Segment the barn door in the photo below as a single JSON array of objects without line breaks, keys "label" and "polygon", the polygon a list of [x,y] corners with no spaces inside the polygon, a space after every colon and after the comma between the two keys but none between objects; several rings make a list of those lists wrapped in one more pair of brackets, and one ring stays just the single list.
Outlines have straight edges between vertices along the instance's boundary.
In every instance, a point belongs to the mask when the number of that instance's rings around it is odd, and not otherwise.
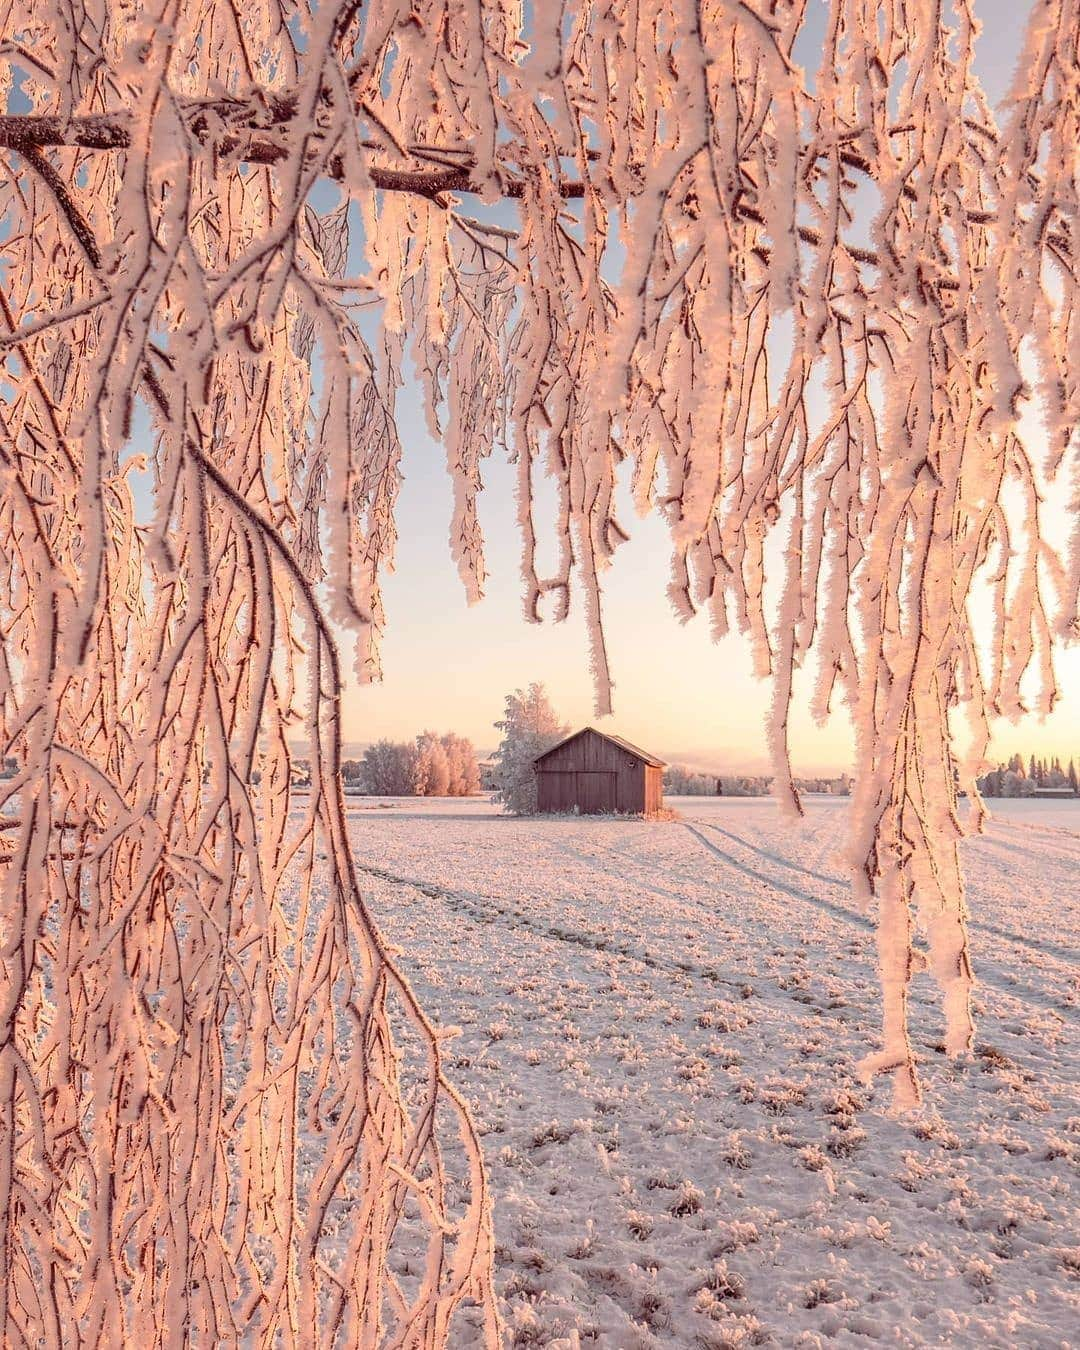
[{"label": "barn door", "polygon": [[616,808],[616,773],[607,771],[577,771],[576,776],[577,795],[580,809],[583,814],[614,812]]},{"label": "barn door", "polygon": [[546,770],[540,775],[539,796],[539,807],[541,811],[549,811],[561,813],[569,813],[573,811],[577,802],[576,774],[572,771],[560,770]]}]

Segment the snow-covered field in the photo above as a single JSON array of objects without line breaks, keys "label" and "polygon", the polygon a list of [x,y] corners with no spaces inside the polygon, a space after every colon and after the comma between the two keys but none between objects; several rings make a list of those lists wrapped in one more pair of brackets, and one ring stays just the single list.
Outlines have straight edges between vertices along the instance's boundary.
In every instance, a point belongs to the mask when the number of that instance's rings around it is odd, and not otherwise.
[{"label": "snow-covered field", "polygon": [[1004,802],[986,837],[964,845],[979,988],[977,1052],[962,1064],[940,1053],[940,1015],[929,975],[915,979],[913,1022],[927,1096],[924,1111],[909,1120],[888,1115],[888,1085],[862,1086],[853,1070],[878,1028],[874,940],[870,919],[853,910],[837,854],[844,841],[846,802],[811,798],[806,823],[791,829],[767,799],[676,799],[680,822],[504,819],[485,802],[349,801],[355,851],[378,919],[436,1022],[463,1028],[447,1048],[453,1079],[475,1106],[495,1195],[499,1287],[510,1345],[577,1347],[920,1344],[1026,1347],[1080,1345],[1080,940],[1080,802]]}]

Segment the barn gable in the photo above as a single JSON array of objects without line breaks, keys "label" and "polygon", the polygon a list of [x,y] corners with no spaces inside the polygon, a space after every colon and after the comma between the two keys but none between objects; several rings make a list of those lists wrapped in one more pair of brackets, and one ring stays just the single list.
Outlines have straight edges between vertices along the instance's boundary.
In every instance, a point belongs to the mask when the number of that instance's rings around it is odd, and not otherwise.
[{"label": "barn gable", "polygon": [[[606,742],[646,764],[661,768],[667,767],[665,762],[618,736],[608,733],[602,733],[591,727],[585,727],[569,736],[537,757],[534,763],[538,765],[554,756],[558,756],[583,738],[596,738],[590,742],[594,747],[594,753],[602,753],[597,743]],[[569,753],[576,754],[576,750]]]},{"label": "barn gable", "polygon": [[610,813],[653,815],[661,809],[663,761],[622,739],[585,727],[536,758],[534,765],[537,776],[538,810],[543,812],[595,814]]}]

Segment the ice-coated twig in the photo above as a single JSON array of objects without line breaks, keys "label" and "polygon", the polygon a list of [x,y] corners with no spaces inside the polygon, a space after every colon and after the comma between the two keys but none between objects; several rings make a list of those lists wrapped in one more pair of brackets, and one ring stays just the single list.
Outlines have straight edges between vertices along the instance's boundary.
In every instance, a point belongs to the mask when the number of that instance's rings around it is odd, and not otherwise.
[{"label": "ice-coated twig", "polygon": [[[973,1032],[957,791],[974,787],[993,715],[1054,699],[1052,644],[1077,630],[1080,524],[1060,564],[1044,538],[1043,498],[1080,484],[1075,149],[1080,142],[1080,15],[1064,0],[1035,6],[1014,94],[999,126],[974,73],[975,10],[914,0],[832,0],[813,80],[795,62],[808,6],[673,0],[519,6],[495,0],[200,1],[51,6],[7,6],[0,35],[3,385],[0,389],[0,744],[17,768],[0,786],[0,1137],[0,1342],[54,1346],[174,1343],[178,1327],[199,1344],[442,1346],[457,1316],[490,1346],[497,1340],[489,1201],[479,1144],[429,1025],[361,899],[347,844],[339,780],[343,637],[362,676],[377,675],[383,576],[397,545],[400,390],[412,370],[454,486],[449,548],[471,601],[486,585],[480,499],[490,455],[515,460],[525,614],[534,621],[583,603],[600,712],[612,703],[602,586],[626,533],[615,511],[624,460],[637,510],[662,512],[673,537],[669,596],[683,619],[704,608],[716,634],[741,629],[773,690],[768,739],[792,810],[789,725],[800,669],[810,670],[815,715],[845,703],[856,722],[856,787],[850,857],[856,893],[877,912],[884,997],[884,1042],[864,1068],[892,1071],[901,1107],[921,1091],[906,1021],[914,928],[925,930],[952,1054],[968,1048]],[[949,717],[961,707],[973,734],[961,761]],[[292,788],[301,741],[312,769],[310,794]],[[1033,404],[1047,428],[1045,453],[1021,415]]]}]

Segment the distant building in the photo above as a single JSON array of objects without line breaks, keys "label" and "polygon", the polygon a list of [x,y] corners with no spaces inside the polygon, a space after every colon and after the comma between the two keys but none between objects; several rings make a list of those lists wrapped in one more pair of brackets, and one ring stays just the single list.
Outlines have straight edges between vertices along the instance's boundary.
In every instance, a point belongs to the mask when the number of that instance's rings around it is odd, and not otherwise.
[{"label": "distant building", "polygon": [[1029,794],[1035,798],[1054,799],[1073,799],[1077,795],[1070,785],[1063,786],[1035,786],[1034,791]]},{"label": "distant building", "polygon": [[663,761],[618,737],[586,727],[537,757],[534,766],[537,777],[537,808],[540,813],[623,814],[656,815],[663,807]]}]

